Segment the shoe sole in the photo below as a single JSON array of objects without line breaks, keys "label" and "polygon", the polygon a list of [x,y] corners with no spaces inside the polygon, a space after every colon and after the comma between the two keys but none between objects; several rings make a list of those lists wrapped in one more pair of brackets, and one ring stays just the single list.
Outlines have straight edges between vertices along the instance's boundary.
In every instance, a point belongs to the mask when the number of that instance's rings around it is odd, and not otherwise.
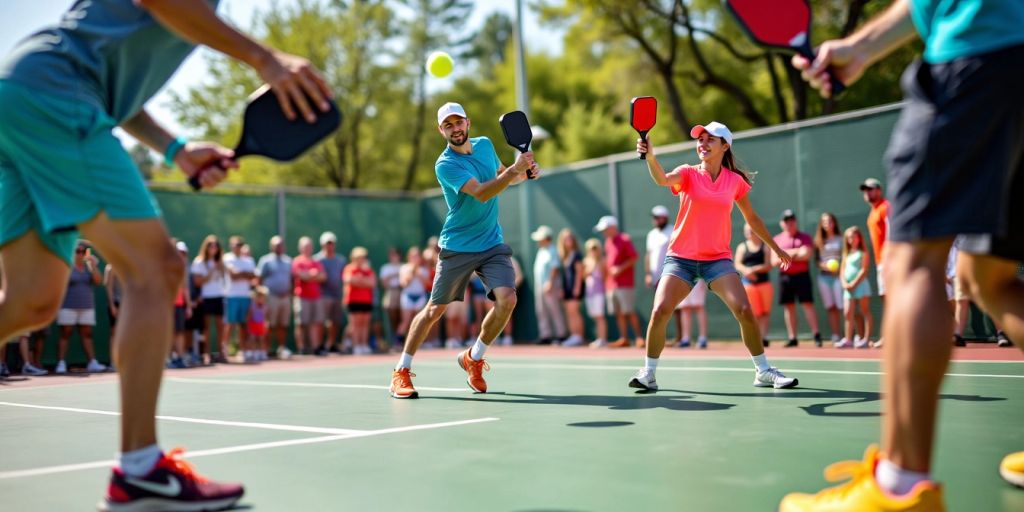
[{"label": "shoe sole", "polygon": [[1001,466],[1000,469],[1000,474],[1003,479],[1008,483],[1014,486],[1019,488],[1024,489],[1024,474],[1010,471],[1010,470],[1006,468]]},{"label": "shoe sole", "polygon": [[112,503],[104,500],[97,504],[97,509],[101,512],[150,512],[173,511],[190,512],[219,511],[231,508],[242,498],[240,496],[215,500],[208,500],[200,502],[185,502],[177,500],[157,498],[147,498],[124,504]]},{"label": "shoe sole", "polygon": [[756,387],[768,387],[776,389],[787,389],[795,387],[799,385],[799,379],[794,378],[792,382],[787,385],[779,386],[772,384],[768,383],[764,383],[756,380],[753,385]]},{"label": "shoe sole", "polygon": [[[459,366],[463,371],[467,371],[464,365],[463,360],[463,354],[467,352],[462,350],[457,357],[457,362]],[[471,390],[478,393],[486,393],[486,388],[482,390],[476,388],[471,382],[469,377],[467,377],[466,381]]]},{"label": "shoe sole", "polygon": [[395,399],[414,399],[418,398],[418,392],[414,391],[413,393],[409,395],[403,396],[397,394],[392,391],[389,391],[390,396]]},{"label": "shoe sole", "polygon": [[648,391],[656,391],[659,389],[656,385],[652,387],[642,384],[637,378],[633,378],[628,384],[629,387],[634,388],[640,389]]}]

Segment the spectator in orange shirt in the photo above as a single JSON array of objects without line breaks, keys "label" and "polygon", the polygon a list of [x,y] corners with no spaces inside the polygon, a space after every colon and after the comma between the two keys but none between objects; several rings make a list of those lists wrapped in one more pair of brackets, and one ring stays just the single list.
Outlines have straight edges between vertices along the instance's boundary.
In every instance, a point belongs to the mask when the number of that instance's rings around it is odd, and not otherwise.
[{"label": "spectator in orange shirt", "polygon": [[342,278],[344,284],[343,299],[349,314],[354,355],[365,355],[373,353],[368,344],[370,328],[370,322],[373,306],[374,290],[376,286],[376,276],[368,260],[368,252],[365,248],[356,246],[350,253],[351,262],[344,268]]},{"label": "spectator in orange shirt", "polygon": [[[889,214],[889,202],[884,196],[881,182],[874,178],[868,178],[860,186],[865,202],[872,207],[867,219],[867,225],[876,265],[877,293],[884,307],[884,298],[886,293],[883,268],[884,264],[883,256],[885,244],[888,238]],[[883,340],[881,338],[871,345],[877,348],[882,346]]]}]

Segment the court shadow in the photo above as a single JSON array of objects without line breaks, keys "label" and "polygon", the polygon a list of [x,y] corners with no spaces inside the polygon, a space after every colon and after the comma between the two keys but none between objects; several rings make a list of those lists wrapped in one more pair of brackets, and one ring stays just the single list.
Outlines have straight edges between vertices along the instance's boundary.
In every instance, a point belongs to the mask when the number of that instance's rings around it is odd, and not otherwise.
[{"label": "court shadow", "polygon": [[533,405],[576,405],[598,407],[606,407],[611,410],[631,410],[664,409],[674,411],[712,411],[725,410],[735,406],[735,404],[708,402],[692,400],[693,396],[665,395],[650,394],[627,396],[605,395],[547,395],[497,392],[477,395],[473,397],[457,396],[439,396],[421,397],[421,399],[436,400],[469,401]]},{"label": "court shadow", "polygon": [[[803,399],[820,399],[825,402],[799,407],[810,415],[815,416],[857,418],[882,416],[880,412],[855,411],[848,412],[828,410],[838,406],[876,402],[881,400],[881,393],[875,392],[826,389],[822,388],[795,388],[797,389],[777,390],[770,389],[760,393],[729,393],[668,389],[662,389],[661,392],[667,392],[680,393],[686,396],[698,395],[718,397],[737,398]],[[989,402],[1007,400],[1003,397],[990,397],[974,395],[941,394],[939,398],[943,400],[952,400],[972,402]]]},{"label": "court shadow", "polygon": [[592,421],[590,422],[584,422],[568,423],[567,426],[589,428],[603,428],[635,425],[635,422],[625,421]]}]

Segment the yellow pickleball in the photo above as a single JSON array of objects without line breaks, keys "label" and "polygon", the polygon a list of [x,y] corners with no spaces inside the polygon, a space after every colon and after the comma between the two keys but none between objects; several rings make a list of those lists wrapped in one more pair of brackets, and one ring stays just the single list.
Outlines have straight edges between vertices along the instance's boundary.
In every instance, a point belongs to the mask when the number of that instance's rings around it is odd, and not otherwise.
[{"label": "yellow pickleball", "polygon": [[426,64],[427,71],[433,76],[439,78],[443,78],[447,76],[452,72],[454,63],[452,57],[444,51],[435,51],[430,54],[427,59]]},{"label": "yellow pickleball", "polygon": [[826,262],[826,268],[831,272],[837,272],[841,263],[837,260],[835,259],[831,259]]}]

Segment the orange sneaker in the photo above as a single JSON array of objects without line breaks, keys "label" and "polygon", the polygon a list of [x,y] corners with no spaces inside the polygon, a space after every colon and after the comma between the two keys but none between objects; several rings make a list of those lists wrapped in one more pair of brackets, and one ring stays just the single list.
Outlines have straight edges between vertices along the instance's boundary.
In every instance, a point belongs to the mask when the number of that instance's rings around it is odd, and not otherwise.
[{"label": "orange sneaker", "polygon": [[411,373],[410,368],[402,368],[393,371],[392,379],[390,389],[390,393],[393,398],[402,399],[418,398],[418,393],[413,386],[411,379],[415,374]]},{"label": "orange sneaker", "polygon": [[880,459],[877,446],[872,445],[867,449],[863,462],[848,461],[831,464],[825,471],[826,480],[833,481],[850,478],[849,482],[838,486],[826,489],[814,495],[793,493],[784,497],[778,509],[779,512],[844,512],[848,511],[867,512],[941,512],[945,510],[941,485],[928,481],[919,483],[905,496],[892,496],[880,488],[874,477],[874,470]]},{"label": "orange sneaker", "polygon": [[607,346],[613,348],[622,348],[630,346],[628,339],[624,338],[621,338],[616,341],[608,344]]},{"label": "orange sneaker", "polygon": [[641,337],[637,337],[635,342],[635,346],[638,348],[645,348],[646,344],[645,339]]},{"label": "orange sneaker", "polygon": [[457,361],[462,369],[468,373],[467,382],[470,388],[476,392],[481,393],[486,393],[487,389],[487,384],[483,377],[482,371],[491,369],[484,359],[477,361],[473,360],[470,356],[470,350],[466,349],[458,354]]}]

